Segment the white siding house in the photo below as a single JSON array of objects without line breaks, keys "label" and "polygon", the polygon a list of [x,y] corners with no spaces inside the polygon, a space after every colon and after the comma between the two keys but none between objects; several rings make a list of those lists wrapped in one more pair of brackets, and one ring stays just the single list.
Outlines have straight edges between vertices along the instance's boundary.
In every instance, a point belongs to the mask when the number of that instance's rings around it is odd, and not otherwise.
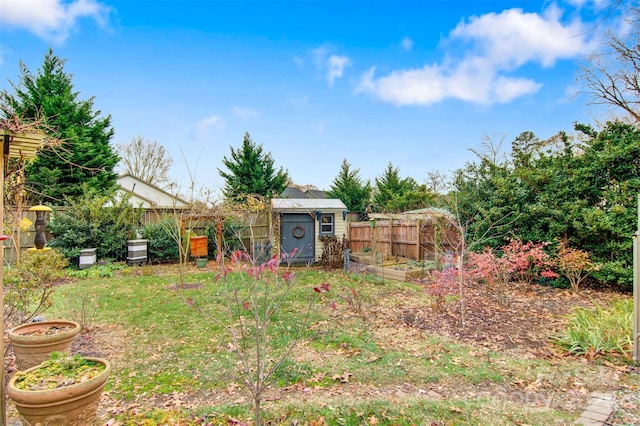
[{"label": "white siding house", "polygon": [[125,174],[118,177],[117,182],[120,188],[118,192],[122,194],[127,194],[131,196],[130,203],[136,207],[140,206],[146,209],[166,210],[175,209],[188,209],[188,203],[164,190],[148,183],[129,174]]}]

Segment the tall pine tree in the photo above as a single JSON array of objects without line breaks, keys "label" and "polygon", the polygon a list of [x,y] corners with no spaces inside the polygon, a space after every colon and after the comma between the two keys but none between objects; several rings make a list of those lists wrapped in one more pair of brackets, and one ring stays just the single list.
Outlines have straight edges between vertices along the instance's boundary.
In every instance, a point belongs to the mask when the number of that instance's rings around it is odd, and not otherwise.
[{"label": "tall pine tree", "polygon": [[242,146],[238,151],[231,147],[231,158],[223,157],[223,163],[228,172],[218,169],[220,176],[226,180],[222,192],[225,198],[232,202],[242,202],[247,195],[259,196],[269,199],[282,193],[286,187],[289,180],[288,173],[281,168],[276,170],[271,154],[263,152],[262,145],[255,144],[251,139],[249,133],[245,133]]},{"label": "tall pine tree", "polygon": [[428,190],[426,185],[419,185],[412,177],[400,178],[399,169],[389,163],[383,174],[375,179],[376,183],[373,199],[374,210],[379,212],[396,213],[408,210],[424,208],[432,205],[435,198],[435,194]]},{"label": "tall pine tree", "polygon": [[329,191],[327,191],[328,198],[337,198],[344,202],[349,211],[364,213],[369,205],[372,190],[369,182],[363,183],[359,175],[359,169],[352,170],[350,164],[344,159],[338,176],[334,179]]},{"label": "tall pine tree", "polygon": [[93,97],[86,100],[79,100],[79,93],[73,90],[72,75],[65,72],[64,67],[66,61],[54,55],[51,48],[45,56],[42,66],[35,75],[21,62],[20,67],[20,78],[18,83],[11,83],[14,94],[4,91],[0,93],[0,101],[5,116],[11,109],[24,120],[40,120],[46,127],[45,131],[60,141],[60,145],[45,147],[26,169],[27,189],[32,192],[31,199],[58,205],[63,203],[66,197],[73,199],[80,197],[83,193],[83,183],[102,194],[115,186],[117,176],[114,170],[119,158],[110,144],[113,133],[110,116],[100,118],[100,111],[93,111]]}]

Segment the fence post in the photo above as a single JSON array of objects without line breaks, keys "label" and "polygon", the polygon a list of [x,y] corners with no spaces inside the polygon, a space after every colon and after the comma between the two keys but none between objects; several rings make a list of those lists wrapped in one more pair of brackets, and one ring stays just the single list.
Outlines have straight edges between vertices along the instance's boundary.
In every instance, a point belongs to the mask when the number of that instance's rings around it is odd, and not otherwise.
[{"label": "fence post", "polygon": [[633,361],[637,363],[640,359],[640,349],[639,345],[640,335],[640,317],[639,313],[640,303],[640,193],[638,196],[638,224],[637,230],[633,237],[633,300],[634,312],[633,333],[632,337],[633,343]]},{"label": "fence post", "polygon": [[344,272],[346,272],[349,270],[350,264],[350,249],[346,248],[344,252]]}]

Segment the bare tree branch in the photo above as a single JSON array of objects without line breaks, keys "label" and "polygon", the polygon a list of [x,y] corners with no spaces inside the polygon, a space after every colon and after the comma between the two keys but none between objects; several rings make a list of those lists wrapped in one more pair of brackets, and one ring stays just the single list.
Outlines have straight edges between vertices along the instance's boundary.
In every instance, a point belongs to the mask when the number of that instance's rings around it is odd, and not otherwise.
[{"label": "bare tree branch", "polygon": [[128,143],[115,145],[121,160],[121,167],[125,173],[128,173],[148,183],[156,186],[169,183],[167,174],[174,161],[165,148],[155,140],[146,140],[141,136],[137,136]]},{"label": "bare tree branch", "polygon": [[591,96],[591,104],[600,105],[606,105],[623,110],[635,123],[640,123],[640,8],[630,8],[627,20],[631,30],[625,38],[615,35],[612,31],[607,32],[606,50],[592,55],[589,61],[582,66],[581,77],[585,84],[585,92]]}]

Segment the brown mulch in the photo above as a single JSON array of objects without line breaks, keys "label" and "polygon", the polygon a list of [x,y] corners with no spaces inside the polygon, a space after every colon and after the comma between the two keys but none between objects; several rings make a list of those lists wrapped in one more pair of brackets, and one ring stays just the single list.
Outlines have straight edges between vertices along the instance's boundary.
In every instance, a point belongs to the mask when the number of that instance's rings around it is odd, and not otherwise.
[{"label": "brown mulch", "polygon": [[[590,307],[595,302],[605,303],[612,295],[607,293],[585,290],[576,294],[567,290],[538,286],[515,286],[505,291],[492,292],[480,286],[465,286],[463,290],[464,310],[464,323],[460,301],[454,300],[430,306],[407,307],[401,314],[401,321],[405,324],[432,334],[447,336],[466,343],[498,350],[509,350],[513,349],[530,352],[543,357],[550,354],[549,338],[563,330],[568,316],[576,307]],[[425,291],[429,292],[428,283]]]}]

